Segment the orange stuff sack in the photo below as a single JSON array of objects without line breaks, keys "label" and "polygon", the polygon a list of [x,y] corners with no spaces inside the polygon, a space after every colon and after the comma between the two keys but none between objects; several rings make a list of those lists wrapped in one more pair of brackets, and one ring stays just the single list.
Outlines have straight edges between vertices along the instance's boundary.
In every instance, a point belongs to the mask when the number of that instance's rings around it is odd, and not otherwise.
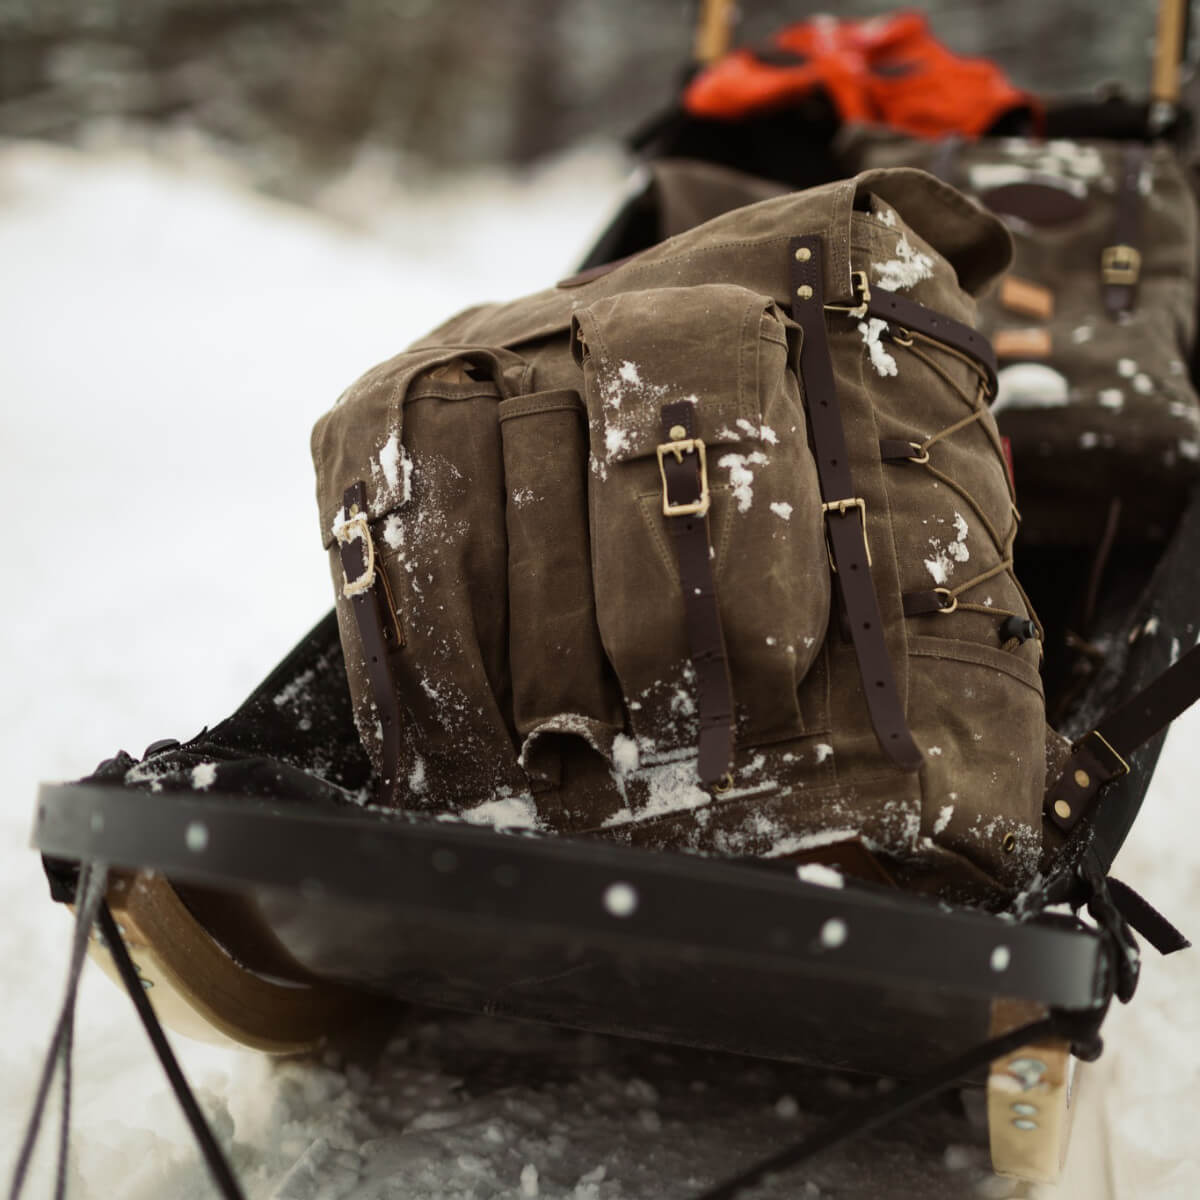
[{"label": "orange stuff sack", "polygon": [[698,74],[686,88],[683,100],[685,111],[698,118],[738,120],[791,105],[819,88],[828,94],[842,120],[882,124],[917,137],[938,138],[954,133],[974,137],[988,131],[1004,114],[1023,108],[1039,119],[1041,109],[1033,96],[1014,87],[992,62],[955,56],[931,35],[923,14],[904,11],[891,16],[842,21],[826,15],[789,26],[761,45],[734,50]]}]

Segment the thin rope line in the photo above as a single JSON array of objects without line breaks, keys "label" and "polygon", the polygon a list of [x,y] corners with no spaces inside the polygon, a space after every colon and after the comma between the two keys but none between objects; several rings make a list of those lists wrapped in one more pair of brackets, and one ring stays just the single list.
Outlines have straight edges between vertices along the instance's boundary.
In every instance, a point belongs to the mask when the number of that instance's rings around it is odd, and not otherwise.
[{"label": "thin rope line", "polygon": [[[90,933],[103,899],[107,878],[107,866],[100,863],[86,863],[81,865],[76,887],[76,921],[63,1000],[40,1076],[33,1107],[14,1169],[8,1200],[20,1200],[42,1124],[55,1069],[61,1064],[69,1075],[76,1001]],[[70,1085],[68,1079],[64,1084],[63,1109],[56,1177],[56,1197],[61,1197],[65,1188],[66,1158],[69,1143]]]}]

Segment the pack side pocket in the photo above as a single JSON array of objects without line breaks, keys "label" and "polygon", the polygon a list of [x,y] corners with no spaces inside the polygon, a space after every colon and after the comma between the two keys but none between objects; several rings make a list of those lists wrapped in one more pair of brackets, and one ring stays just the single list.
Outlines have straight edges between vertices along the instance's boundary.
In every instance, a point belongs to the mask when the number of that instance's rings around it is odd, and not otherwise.
[{"label": "pack side pocket", "polygon": [[695,683],[685,631],[685,611],[657,457],[664,404],[682,401],[696,405],[695,431],[705,447],[710,545],[736,708],[738,742],[747,746],[805,732],[796,692],[820,649],[829,619],[830,585],[818,485],[795,378],[788,367],[788,332],[772,301],[738,286],[713,284],[620,294],[577,312],[572,343],[583,368],[591,453],[589,488],[594,586],[601,638],[621,685],[644,762],[694,746],[697,733]]},{"label": "pack side pocket", "polygon": [[[397,804],[457,810],[528,791],[515,753],[508,658],[507,549],[504,515],[504,476],[497,411],[502,396],[521,379],[517,357],[486,351],[453,350],[401,356],[392,369],[355,391],[325,418],[313,438],[321,493],[332,493],[339,481],[329,467],[365,475],[369,494],[368,515],[377,571],[384,577],[405,643],[390,654],[389,665],[401,708],[402,724]],[[366,748],[378,767],[381,751],[375,708],[348,602],[341,592],[337,544],[331,546],[341,626],[357,726]]]},{"label": "pack side pocket", "polygon": [[578,737],[610,761],[612,740],[624,728],[619,691],[604,654],[596,619],[588,527],[586,410],[576,390],[554,390],[506,400],[498,406],[506,488],[505,516],[508,544],[509,638],[515,729],[521,744],[521,762],[535,788],[554,786],[560,781],[564,737]]}]

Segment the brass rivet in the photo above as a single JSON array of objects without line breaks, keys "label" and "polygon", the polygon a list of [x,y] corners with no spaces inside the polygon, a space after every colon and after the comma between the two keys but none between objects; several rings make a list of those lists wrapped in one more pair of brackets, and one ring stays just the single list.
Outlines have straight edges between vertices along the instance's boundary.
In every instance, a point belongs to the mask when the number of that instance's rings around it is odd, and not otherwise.
[{"label": "brass rivet", "polygon": [[669,440],[676,441],[686,440],[687,436],[687,432],[685,427],[681,425],[673,425],[669,431]]},{"label": "brass rivet", "polygon": [[796,294],[800,299],[805,300],[812,298],[814,293],[812,287],[808,285],[802,285],[797,288]]},{"label": "brass rivet", "polygon": [[795,259],[799,262],[806,262],[810,260],[812,256],[811,250],[806,247],[801,247],[795,251]]},{"label": "brass rivet", "polygon": [[1079,769],[1074,772],[1074,781],[1079,788],[1086,789],[1091,783],[1090,777],[1086,771]]},{"label": "brass rivet", "polygon": [[717,782],[712,785],[712,791],[717,794],[721,794],[728,791],[732,788],[734,782],[732,774],[727,772]]},{"label": "brass rivet", "polygon": [[1054,806],[1054,810],[1057,816],[1065,820],[1070,818],[1072,814],[1071,806],[1064,800],[1058,800]]},{"label": "brass rivet", "polygon": [[1010,832],[1004,835],[1002,843],[1002,848],[1005,853],[1012,853],[1016,847],[1016,838],[1014,833]]}]

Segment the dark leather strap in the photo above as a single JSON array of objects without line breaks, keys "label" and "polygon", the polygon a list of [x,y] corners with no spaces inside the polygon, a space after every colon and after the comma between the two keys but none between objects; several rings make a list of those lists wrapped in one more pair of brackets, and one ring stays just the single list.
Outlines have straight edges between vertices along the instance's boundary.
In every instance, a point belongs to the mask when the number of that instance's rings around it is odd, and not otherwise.
[{"label": "dark leather strap", "polygon": [[996,391],[997,361],[990,341],[978,331],[956,320],[896,293],[876,288],[870,294],[867,306],[867,315],[886,321],[890,325],[886,336],[894,337],[899,329],[912,330],[960,351],[975,360],[985,373],[989,394],[994,395]]},{"label": "dark leather strap", "polygon": [[883,624],[871,572],[864,501],[855,495],[829,346],[824,305],[823,242],[820,236],[805,236],[789,241],[793,316],[803,332],[800,368],[825,514],[831,559],[844,603],[870,719],[881,749],[893,763],[905,770],[918,770],[924,760],[909,731],[883,633]]},{"label": "dark leather strap", "polygon": [[950,613],[957,607],[955,599],[947,588],[918,592],[906,593],[902,595],[903,609],[906,616],[915,616],[933,613]]},{"label": "dark leather strap", "polygon": [[1159,953],[1165,956],[1190,947],[1191,943],[1169,920],[1132,888],[1115,878],[1108,876],[1107,884],[1113,903],[1136,932],[1142,934]]},{"label": "dark leather strap", "polygon": [[879,439],[881,461],[888,462],[913,461],[927,461],[928,452],[922,449],[919,443],[897,439]]},{"label": "dark leather strap", "polygon": [[1142,230],[1142,199],[1140,189],[1140,178],[1148,149],[1142,143],[1130,143],[1123,156],[1121,178],[1115,198],[1116,208],[1112,243],[1102,251],[1101,272],[1101,288],[1104,307],[1110,318],[1114,320],[1134,307],[1141,267],[1139,246]]},{"label": "dark leather strap", "polygon": [[1062,774],[1046,794],[1044,807],[1047,818],[1062,831],[1069,831],[1077,824],[1105,784],[1129,772],[1128,758],[1133,751],[1156,734],[1200,698],[1200,645],[1193,648],[1151,683],[1103,719],[1094,730],[1077,742]]},{"label": "dark leather strap", "polygon": [[343,523],[338,534],[340,558],[344,577],[343,590],[352,607],[359,635],[370,688],[382,731],[382,770],[380,784],[385,795],[395,789],[400,758],[400,711],[397,692],[390,668],[389,654],[404,643],[385,573],[375,569],[373,547],[367,519],[368,508],[365,484],[360,481],[346,489],[343,499]]},{"label": "dark leather strap", "polygon": [[[664,405],[661,411],[664,444],[659,453],[664,489],[664,517],[675,549],[684,604],[686,633],[697,684],[699,717],[698,775],[702,783],[715,784],[732,770],[734,738],[732,688],[716,590],[708,517],[706,468],[703,443],[695,441],[695,405],[686,401]],[[668,509],[692,510],[672,514]]]}]

